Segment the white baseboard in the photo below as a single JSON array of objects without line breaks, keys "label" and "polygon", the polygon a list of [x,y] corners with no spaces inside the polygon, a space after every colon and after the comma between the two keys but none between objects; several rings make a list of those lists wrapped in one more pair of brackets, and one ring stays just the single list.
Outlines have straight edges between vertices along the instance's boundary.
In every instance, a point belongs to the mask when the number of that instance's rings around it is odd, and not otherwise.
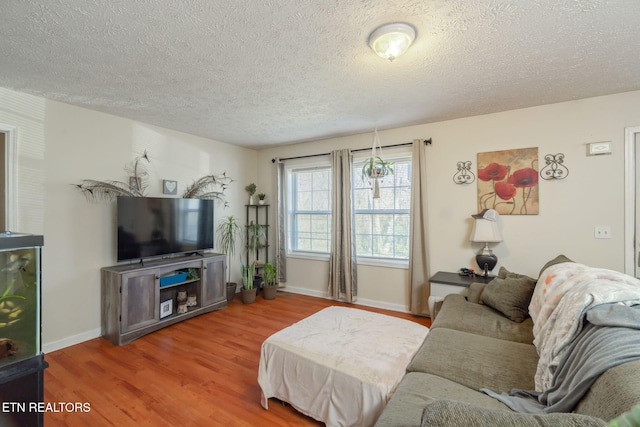
[{"label": "white baseboard", "polygon": [[[403,305],[379,301],[375,300],[365,299],[359,297],[354,304],[377,308],[406,313],[410,313],[407,307]],[[281,288],[282,291],[306,295],[327,299],[331,299],[326,292],[288,286],[285,288]]]},{"label": "white baseboard", "polygon": [[56,341],[43,344],[43,351],[45,354],[93,339],[101,336],[101,328],[96,329],[92,330]]},{"label": "white baseboard", "polygon": [[[92,330],[56,341],[43,344],[43,352],[48,353],[90,340],[101,336],[101,328]],[[406,307],[399,304],[395,304],[373,300],[358,298],[354,304],[400,312],[409,313]],[[278,289],[282,291],[322,298],[327,299],[331,299],[326,292],[312,290],[287,286]]]}]

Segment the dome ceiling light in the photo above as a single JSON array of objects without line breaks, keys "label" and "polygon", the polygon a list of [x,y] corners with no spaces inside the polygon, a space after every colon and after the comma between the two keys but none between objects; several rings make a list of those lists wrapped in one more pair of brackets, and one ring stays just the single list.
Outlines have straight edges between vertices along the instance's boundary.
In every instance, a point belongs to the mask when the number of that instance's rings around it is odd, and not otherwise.
[{"label": "dome ceiling light", "polygon": [[406,23],[391,23],[380,26],[370,34],[368,42],[373,51],[379,56],[392,62],[399,56],[408,50],[409,47],[415,39],[416,32],[414,27]]}]

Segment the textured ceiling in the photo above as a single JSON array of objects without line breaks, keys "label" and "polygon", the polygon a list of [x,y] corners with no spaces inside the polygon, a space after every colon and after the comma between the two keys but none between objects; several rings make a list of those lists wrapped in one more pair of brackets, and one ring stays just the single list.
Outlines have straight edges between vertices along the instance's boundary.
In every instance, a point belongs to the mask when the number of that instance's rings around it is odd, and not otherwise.
[{"label": "textured ceiling", "polygon": [[[640,89],[640,0],[170,0],[5,0],[0,7],[0,87],[6,88],[242,146],[258,148],[372,131],[376,125],[381,129],[418,124]],[[417,28],[417,38],[410,51],[392,64],[376,56],[367,45],[368,34],[382,23],[405,21]]]}]

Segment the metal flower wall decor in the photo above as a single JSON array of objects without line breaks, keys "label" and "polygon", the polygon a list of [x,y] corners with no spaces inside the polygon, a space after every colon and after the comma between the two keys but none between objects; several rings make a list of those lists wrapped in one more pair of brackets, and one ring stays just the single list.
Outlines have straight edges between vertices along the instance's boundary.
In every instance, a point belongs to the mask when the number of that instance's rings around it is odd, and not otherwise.
[{"label": "metal flower wall decor", "polygon": [[475,182],[475,176],[471,170],[472,166],[471,161],[458,161],[457,164],[457,172],[453,175],[453,181],[457,184],[469,184]]},{"label": "metal flower wall decor", "polygon": [[501,215],[534,215],[539,213],[539,194],[537,162],[538,156],[538,147],[482,153],[478,153],[478,182],[477,186],[478,196],[478,210],[493,208]]},{"label": "metal flower wall decor", "polygon": [[541,168],[540,175],[542,179],[549,180],[557,179],[558,180],[566,178],[568,176],[569,172],[568,168],[564,165],[564,157],[565,157],[563,153],[559,153],[557,154],[548,154],[544,156],[545,162],[545,166]]}]

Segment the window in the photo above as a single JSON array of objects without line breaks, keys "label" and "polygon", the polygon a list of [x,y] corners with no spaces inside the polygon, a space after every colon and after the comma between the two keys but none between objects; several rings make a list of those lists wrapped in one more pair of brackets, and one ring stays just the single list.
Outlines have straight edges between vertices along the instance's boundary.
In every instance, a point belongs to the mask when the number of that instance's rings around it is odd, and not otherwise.
[{"label": "window", "polygon": [[292,252],[329,253],[331,241],[331,171],[329,165],[317,167],[293,168],[288,170],[289,198],[289,247]]},{"label": "window", "polygon": [[361,175],[363,161],[354,161],[353,178],[355,219],[356,245],[356,252],[358,257],[365,257],[402,260],[409,260],[409,217],[411,197],[411,157],[389,159],[394,161],[394,174],[390,175],[379,181],[380,191],[380,199],[373,199],[372,183],[363,182]]},{"label": "window", "polygon": [[[391,159],[394,163],[394,174],[386,177],[379,182],[381,199],[373,199],[372,185],[362,180],[361,171],[364,159],[354,161],[352,180],[353,188],[356,243],[356,252],[358,257],[363,258],[398,260],[409,260],[409,217],[411,194],[411,157],[405,157]],[[288,244],[290,253],[307,254],[329,254],[331,245],[331,169],[328,164],[319,166],[293,166],[287,168],[288,204]]]}]

